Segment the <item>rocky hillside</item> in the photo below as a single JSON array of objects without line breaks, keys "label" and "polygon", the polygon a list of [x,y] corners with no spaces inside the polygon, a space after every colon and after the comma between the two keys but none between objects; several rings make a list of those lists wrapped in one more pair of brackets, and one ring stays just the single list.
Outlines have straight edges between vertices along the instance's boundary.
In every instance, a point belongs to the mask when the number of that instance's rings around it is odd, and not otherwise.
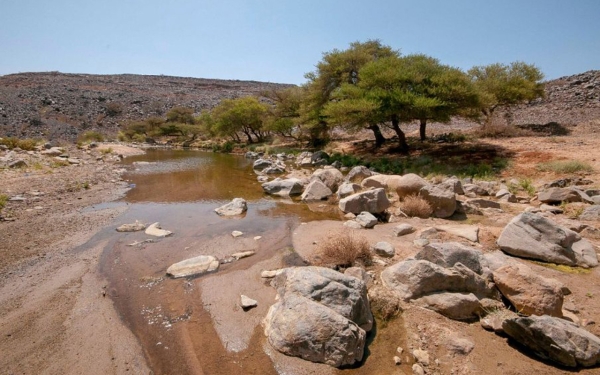
[{"label": "rocky hillside", "polygon": [[115,133],[120,124],[166,113],[173,106],[184,106],[194,108],[196,112],[213,107],[223,99],[258,94],[265,91],[284,87],[289,85],[251,81],[205,79],[162,76],[66,74],[54,72],[45,73],[28,73],[0,76],[0,136],[33,137],[72,140],[82,131],[95,130],[105,133]]}]

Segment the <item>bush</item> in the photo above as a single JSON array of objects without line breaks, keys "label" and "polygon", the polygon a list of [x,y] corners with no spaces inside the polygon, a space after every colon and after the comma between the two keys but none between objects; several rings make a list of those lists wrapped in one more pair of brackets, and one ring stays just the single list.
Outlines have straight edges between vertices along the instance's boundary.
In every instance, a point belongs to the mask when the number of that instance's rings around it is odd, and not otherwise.
[{"label": "bush", "polygon": [[575,160],[561,160],[559,161],[554,161],[543,163],[538,164],[537,167],[538,170],[544,172],[566,173],[585,172],[590,172],[594,170],[588,163]]},{"label": "bush", "polygon": [[314,264],[326,266],[352,267],[357,261],[366,264],[370,264],[372,257],[369,244],[364,237],[355,237],[352,233],[340,231],[327,239],[317,247],[318,259]]},{"label": "bush", "polygon": [[105,109],[108,116],[113,117],[120,115],[123,111],[123,107],[120,103],[116,102],[111,102],[106,105]]},{"label": "bush", "polygon": [[0,211],[4,208],[7,202],[9,197],[8,196],[4,194],[0,194]]},{"label": "bush", "polygon": [[96,131],[86,131],[78,136],[77,142],[80,143],[99,142],[103,142],[105,138],[102,134]]},{"label": "bush", "polygon": [[401,306],[401,302],[395,293],[387,288],[380,285],[377,285],[370,289],[368,293],[368,297],[373,314],[384,322],[388,322],[402,311]]},{"label": "bush", "polygon": [[521,129],[514,126],[510,125],[494,123],[484,125],[473,133],[477,138],[508,138],[526,136],[531,133]]},{"label": "bush", "polygon": [[403,198],[405,199],[400,203],[400,208],[403,213],[410,217],[428,218],[433,213],[433,209],[429,203],[423,198],[417,195],[409,195]]},{"label": "bush", "polygon": [[19,148],[23,150],[29,151],[34,150],[37,145],[37,141],[32,139],[19,139],[15,137],[10,137],[8,138],[4,138],[0,139],[0,143],[6,146],[10,149]]}]

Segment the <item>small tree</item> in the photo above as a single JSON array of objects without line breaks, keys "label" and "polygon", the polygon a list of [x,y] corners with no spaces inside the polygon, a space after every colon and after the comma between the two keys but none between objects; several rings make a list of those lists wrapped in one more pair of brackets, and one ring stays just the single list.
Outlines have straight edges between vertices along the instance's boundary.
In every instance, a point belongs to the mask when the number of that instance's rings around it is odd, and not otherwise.
[{"label": "small tree", "polygon": [[218,106],[214,108],[211,114],[214,121],[214,131],[219,135],[232,137],[236,141],[240,140],[238,133],[239,131],[246,135],[248,143],[254,143],[253,135],[258,142],[263,140],[266,134],[263,123],[268,110],[266,104],[260,103],[257,97],[248,96],[240,98],[223,100]]},{"label": "small tree", "polygon": [[186,107],[174,107],[168,112],[166,116],[167,118],[167,122],[175,123],[188,124],[194,124],[194,109]]},{"label": "small tree", "polygon": [[540,70],[534,65],[523,63],[525,62],[514,62],[508,65],[498,63],[485,66],[476,66],[469,70],[468,73],[479,92],[480,98],[480,109],[484,119],[484,124],[489,124],[493,116],[496,109],[533,100],[544,96],[544,84],[541,82],[544,77]]}]

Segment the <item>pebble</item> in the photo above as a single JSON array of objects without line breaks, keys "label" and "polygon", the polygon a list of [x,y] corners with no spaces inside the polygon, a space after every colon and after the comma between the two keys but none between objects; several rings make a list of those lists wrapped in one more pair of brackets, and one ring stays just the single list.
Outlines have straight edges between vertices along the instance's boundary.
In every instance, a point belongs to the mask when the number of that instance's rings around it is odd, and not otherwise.
[{"label": "pebble", "polygon": [[235,238],[235,237],[239,237],[243,235],[243,232],[239,231],[234,231],[230,234]]}]

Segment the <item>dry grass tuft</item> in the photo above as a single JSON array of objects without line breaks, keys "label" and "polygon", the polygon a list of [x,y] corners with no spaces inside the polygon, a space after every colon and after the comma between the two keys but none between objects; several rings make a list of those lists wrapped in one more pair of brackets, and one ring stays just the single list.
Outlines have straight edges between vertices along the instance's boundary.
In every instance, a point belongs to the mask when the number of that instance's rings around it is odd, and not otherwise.
[{"label": "dry grass tuft", "polygon": [[400,299],[395,294],[395,293],[383,286],[373,286],[368,293],[368,297],[373,314],[384,322],[388,322],[402,312],[401,303]]},{"label": "dry grass tuft", "polygon": [[498,123],[491,123],[482,126],[474,132],[475,137],[480,138],[507,138],[529,136],[531,135],[531,132],[515,127],[515,126]]},{"label": "dry grass tuft", "polygon": [[557,160],[538,164],[537,167],[538,170],[544,172],[565,173],[588,172],[592,172],[593,170],[592,166],[589,163],[576,160]]},{"label": "dry grass tuft", "polygon": [[400,203],[400,210],[408,216],[411,217],[428,218],[433,213],[433,209],[429,203],[423,198],[417,195],[410,195],[403,198],[405,199]]},{"label": "dry grass tuft", "polygon": [[314,263],[317,265],[326,266],[350,267],[359,262],[365,265],[371,264],[372,256],[369,244],[365,238],[361,236],[356,236],[350,232],[343,232],[341,231],[329,237],[329,238],[319,245],[317,258]]}]

